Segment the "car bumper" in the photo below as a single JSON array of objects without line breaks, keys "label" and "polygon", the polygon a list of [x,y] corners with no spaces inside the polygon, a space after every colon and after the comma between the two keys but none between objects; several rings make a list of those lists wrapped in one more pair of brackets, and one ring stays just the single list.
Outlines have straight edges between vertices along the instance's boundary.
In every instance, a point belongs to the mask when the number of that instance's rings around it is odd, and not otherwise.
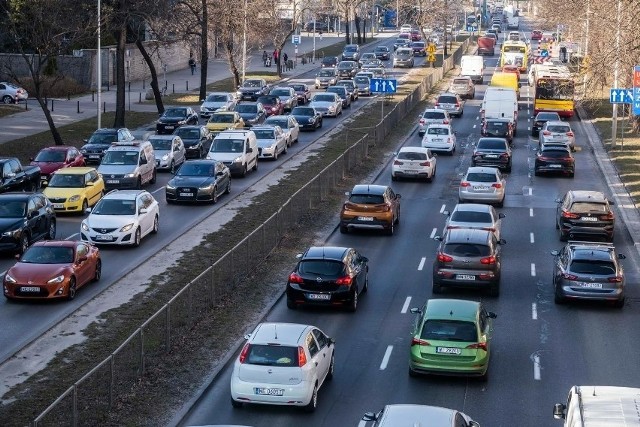
[{"label": "car bumper", "polygon": [[365,216],[351,216],[347,217],[342,217],[340,226],[350,229],[371,229],[378,230],[389,229],[391,226],[393,221],[392,217],[381,219],[374,217],[366,217],[368,218],[372,218],[372,220],[364,220]]},{"label": "car bumper", "polygon": [[135,240],[134,238],[135,228],[133,228],[127,232],[114,232],[107,234],[99,234],[93,231],[88,232],[83,230],[81,233],[81,240],[89,242],[96,245],[133,245]]},{"label": "car bumper", "polygon": [[557,292],[561,295],[566,298],[578,300],[607,301],[619,301],[624,300],[624,285],[614,289],[585,288],[578,286],[573,286],[573,284],[566,283],[557,288]]},{"label": "car bumper", "polygon": [[165,197],[167,201],[184,202],[212,202],[214,199],[214,194],[213,189],[204,190],[195,188],[179,188],[169,189],[165,187]]},{"label": "car bumper", "polygon": [[157,124],[156,126],[156,130],[158,134],[172,134],[175,130],[176,129],[180,127],[182,125],[176,124]]},{"label": "car bumper", "polygon": [[[474,289],[485,288],[499,283],[500,277],[498,273],[491,270],[466,270],[450,269],[434,267],[433,272],[433,281],[439,285]],[[466,279],[461,277],[466,275]]]},{"label": "car bumper", "polygon": [[545,165],[541,165],[535,164],[535,171],[539,173],[554,173],[573,174],[575,170],[574,166],[562,165],[555,165],[549,164]]},{"label": "car bumper", "polygon": [[577,236],[582,236],[597,237],[604,238],[610,240],[613,238],[614,233],[614,229],[613,225],[604,227],[593,227],[575,226],[568,224],[561,224],[560,227],[561,232],[566,235],[570,238]]},{"label": "car bumper", "polygon": [[75,202],[56,203],[52,203],[55,213],[74,212],[82,212],[82,201],[81,199]]},{"label": "car bumper", "polygon": [[16,252],[20,247],[20,234],[16,238],[0,236],[0,252]]},{"label": "car bumper", "polygon": [[491,167],[496,168],[503,170],[507,169],[510,165],[510,161],[502,161],[495,159],[472,159],[472,165],[475,166]]},{"label": "car bumper", "polygon": [[[305,406],[310,402],[313,391],[312,384],[303,381],[295,385],[284,385],[268,383],[251,383],[239,380],[235,371],[230,382],[231,398],[239,402],[272,405],[301,406]],[[263,395],[259,395],[255,393],[256,388],[260,388],[283,389],[283,396]]]},{"label": "car bumper", "polygon": [[504,198],[504,193],[481,193],[475,192],[475,193],[463,191],[459,191],[459,199],[462,201],[477,201],[484,202],[497,203],[501,202]]},{"label": "car bumper", "polygon": [[432,151],[449,152],[453,152],[454,146],[453,144],[443,143],[436,143],[430,142],[428,143],[423,143],[420,145],[424,148],[428,148],[432,150]]},{"label": "car bumper", "polygon": [[261,95],[257,93],[243,93],[240,95],[240,99],[243,100],[256,101],[258,97],[262,96]]},{"label": "car bumper", "polygon": [[433,173],[433,169],[429,168],[421,169],[418,170],[414,169],[398,169],[394,168],[392,171],[392,176],[399,178],[408,178],[427,179],[432,177]]},{"label": "car bumper", "polygon": [[105,193],[113,189],[136,189],[137,185],[137,177],[129,178],[124,178],[112,179],[103,177],[105,182]]},{"label": "car bumper", "polygon": [[488,368],[489,362],[489,353],[484,353],[484,355],[463,361],[447,360],[437,360],[440,358],[434,355],[433,358],[424,358],[414,354],[417,350],[412,350],[409,365],[411,371],[415,373],[438,375],[463,376],[481,376],[485,374]]},{"label": "car bumper", "polygon": [[66,298],[68,294],[67,288],[68,286],[68,280],[66,277],[63,282],[56,284],[17,284],[4,282],[3,287],[4,296],[11,299],[51,299]]},{"label": "car bumper", "polygon": [[315,122],[311,123],[305,123],[303,124],[299,122],[300,126],[300,130],[312,130],[316,129],[317,126]]},{"label": "car bumper", "polygon": [[299,288],[299,286],[288,284],[286,289],[287,299],[297,305],[330,306],[340,306],[350,304],[353,300],[353,292],[351,287],[337,287],[340,289],[329,292],[310,292]]}]

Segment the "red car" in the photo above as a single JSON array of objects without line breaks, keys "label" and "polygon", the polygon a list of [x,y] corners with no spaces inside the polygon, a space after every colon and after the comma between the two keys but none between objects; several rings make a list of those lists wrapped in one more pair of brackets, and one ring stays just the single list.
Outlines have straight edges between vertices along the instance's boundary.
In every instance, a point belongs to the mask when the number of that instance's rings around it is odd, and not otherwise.
[{"label": "red car", "polygon": [[538,30],[533,30],[531,34],[531,40],[541,40],[543,36],[543,35],[542,31]]},{"label": "red car", "polygon": [[265,110],[267,117],[274,115],[284,115],[284,105],[278,96],[272,95],[265,95],[258,98],[257,102],[262,104]]},{"label": "red car", "polygon": [[33,166],[39,166],[41,170],[41,182],[48,183],[51,174],[59,169],[69,167],[78,167],[85,166],[85,161],[84,157],[77,148],[70,146],[52,146],[40,150],[35,158],[30,159]]},{"label": "red car", "polygon": [[422,40],[422,37],[419,30],[415,29],[411,31],[411,41],[418,41]]},{"label": "red car", "polygon": [[16,264],[6,272],[3,282],[4,294],[7,299],[57,299],[62,298],[70,300],[75,298],[77,290],[88,283],[99,280],[101,276],[101,260],[98,248],[86,242],[75,240],[49,240],[35,243],[25,251]]}]

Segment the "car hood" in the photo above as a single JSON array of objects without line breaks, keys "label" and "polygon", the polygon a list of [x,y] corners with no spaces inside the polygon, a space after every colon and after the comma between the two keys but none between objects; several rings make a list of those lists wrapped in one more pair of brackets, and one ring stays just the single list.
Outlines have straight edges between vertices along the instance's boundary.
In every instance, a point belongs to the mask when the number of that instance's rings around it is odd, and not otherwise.
[{"label": "car hood", "polygon": [[38,284],[43,285],[49,280],[61,274],[63,274],[68,266],[68,264],[41,264],[23,263],[19,262],[11,268],[10,268],[7,274],[11,275],[19,284]]},{"label": "car hood", "polygon": [[321,81],[331,80],[336,79],[336,76],[317,76],[317,79]]},{"label": "car hood", "polygon": [[165,155],[170,153],[170,150],[155,150],[154,148],[154,152],[156,159],[160,159]]},{"label": "car hood", "polygon": [[307,123],[309,119],[314,119],[314,116],[298,115],[293,115],[294,118],[300,123]]},{"label": "car hood", "polygon": [[104,228],[120,228],[128,224],[137,222],[134,216],[126,215],[100,215],[90,214],[85,221],[87,225],[91,228],[101,229]]},{"label": "car hood", "polygon": [[80,150],[105,150],[109,148],[110,146],[110,144],[86,144],[80,148],[82,149]]},{"label": "car hood", "polygon": [[177,187],[203,187],[215,182],[215,178],[210,176],[206,177],[192,176],[176,176],[168,182],[170,186]]},{"label": "car hood", "polygon": [[56,198],[68,198],[74,195],[79,195],[83,193],[84,188],[63,188],[51,187],[47,187],[43,190],[43,194],[49,199]]},{"label": "car hood", "polygon": [[200,139],[182,139],[183,143],[185,147],[189,147],[197,145],[200,141]]},{"label": "car hood", "polygon": [[23,218],[0,218],[0,231],[2,232],[10,230],[14,230],[20,228],[24,223],[25,219]]},{"label": "car hood", "polygon": [[201,106],[208,109],[212,110],[216,110],[227,106],[227,102],[210,102],[204,101]]},{"label": "car hood", "polygon": [[30,162],[31,167],[32,166],[36,166],[40,167],[41,173],[44,174],[50,174],[64,166],[64,162],[39,162],[34,161]]},{"label": "car hood", "polygon": [[108,175],[112,174],[116,175],[121,174],[132,173],[136,167],[136,165],[100,165],[97,170],[100,174],[104,175]]},{"label": "car hood", "polygon": [[255,120],[258,116],[258,114],[256,113],[238,113],[243,120]]},{"label": "car hood", "polygon": [[257,143],[258,147],[265,148],[271,147],[271,146],[276,144],[276,140],[274,139],[257,139]]},{"label": "car hood", "polygon": [[327,108],[333,106],[335,106],[334,102],[324,101],[315,101],[311,103],[310,106],[316,108]]},{"label": "car hood", "polygon": [[213,132],[229,129],[233,129],[235,125],[235,123],[213,123],[209,122],[208,124],[207,122],[207,128],[211,131],[215,131]]},{"label": "car hood", "polygon": [[260,87],[240,87],[238,91],[242,92],[252,93],[260,91],[263,89]]},{"label": "car hood", "polygon": [[158,123],[169,124],[177,124],[178,122],[188,120],[184,117],[161,117],[158,121]]}]

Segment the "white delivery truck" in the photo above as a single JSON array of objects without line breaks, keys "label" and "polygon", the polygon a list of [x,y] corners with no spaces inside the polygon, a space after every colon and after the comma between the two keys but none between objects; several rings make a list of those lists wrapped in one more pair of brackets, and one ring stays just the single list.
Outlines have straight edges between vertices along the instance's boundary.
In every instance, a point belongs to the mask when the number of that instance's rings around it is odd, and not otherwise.
[{"label": "white delivery truck", "polygon": [[614,427],[623,426],[627,427],[640,426],[640,415],[638,411],[640,404],[640,388],[635,388],[608,386],[574,386],[570,390],[566,404],[556,403],[553,411],[554,419],[564,419],[564,427],[577,427],[600,426]]},{"label": "white delivery truck", "polygon": [[507,18],[507,29],[519,29],[519,17],[517,16],[511,16]]},{"label": "white delivery truck", "polygon": [[477,55],[463,55],[461,59],[461,69],[460,76],[467,76],[471,78],[475,84],[482,84],[485,65],[484,64],[484,57]]},{"label": "white delivery truck", "polygon": [[517,132],[518,110],[518,104],[516,91],[513,89],[498,87],[491,87],[491,86],[486,89],[480,112],[482,120],[489,118],[493,118],[508,119],[512,122],[515,136]]}]

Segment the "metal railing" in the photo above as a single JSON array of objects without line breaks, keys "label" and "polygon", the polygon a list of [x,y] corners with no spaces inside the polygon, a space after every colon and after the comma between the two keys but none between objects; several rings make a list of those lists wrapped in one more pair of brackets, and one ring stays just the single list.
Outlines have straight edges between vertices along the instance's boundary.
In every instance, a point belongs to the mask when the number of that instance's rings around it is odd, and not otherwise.
[{"label": "metal railing", "polygon": [[124,391],[131,390],[144,374],[146,367],[152,366],[168,352],[177,338],[185,334],[202,318],[224,302],[232,291],[234,283],[238,283],[247,271],[255,269],[278,245],[284,234],[310,210],[321,204],[348,174],[368,157],[369,144],[380,143],[391,130],[423,97],[429,90],[453,65],[468,45],[468,41],[454,55],[445,61],[445,70],[436,70],[424,79],[422,83],[401,102],[388,112],[375,128],[373,138],[366,134],[346,149],[344,153],[320,172],[317,176],[293,194],[273,215],[181,290],[167,303],[128,337],[115,351],[71,386],[39,415],[32,423],[32,427],[98,425],[107,419],[109,412],[117,403],[118,396]]}]

